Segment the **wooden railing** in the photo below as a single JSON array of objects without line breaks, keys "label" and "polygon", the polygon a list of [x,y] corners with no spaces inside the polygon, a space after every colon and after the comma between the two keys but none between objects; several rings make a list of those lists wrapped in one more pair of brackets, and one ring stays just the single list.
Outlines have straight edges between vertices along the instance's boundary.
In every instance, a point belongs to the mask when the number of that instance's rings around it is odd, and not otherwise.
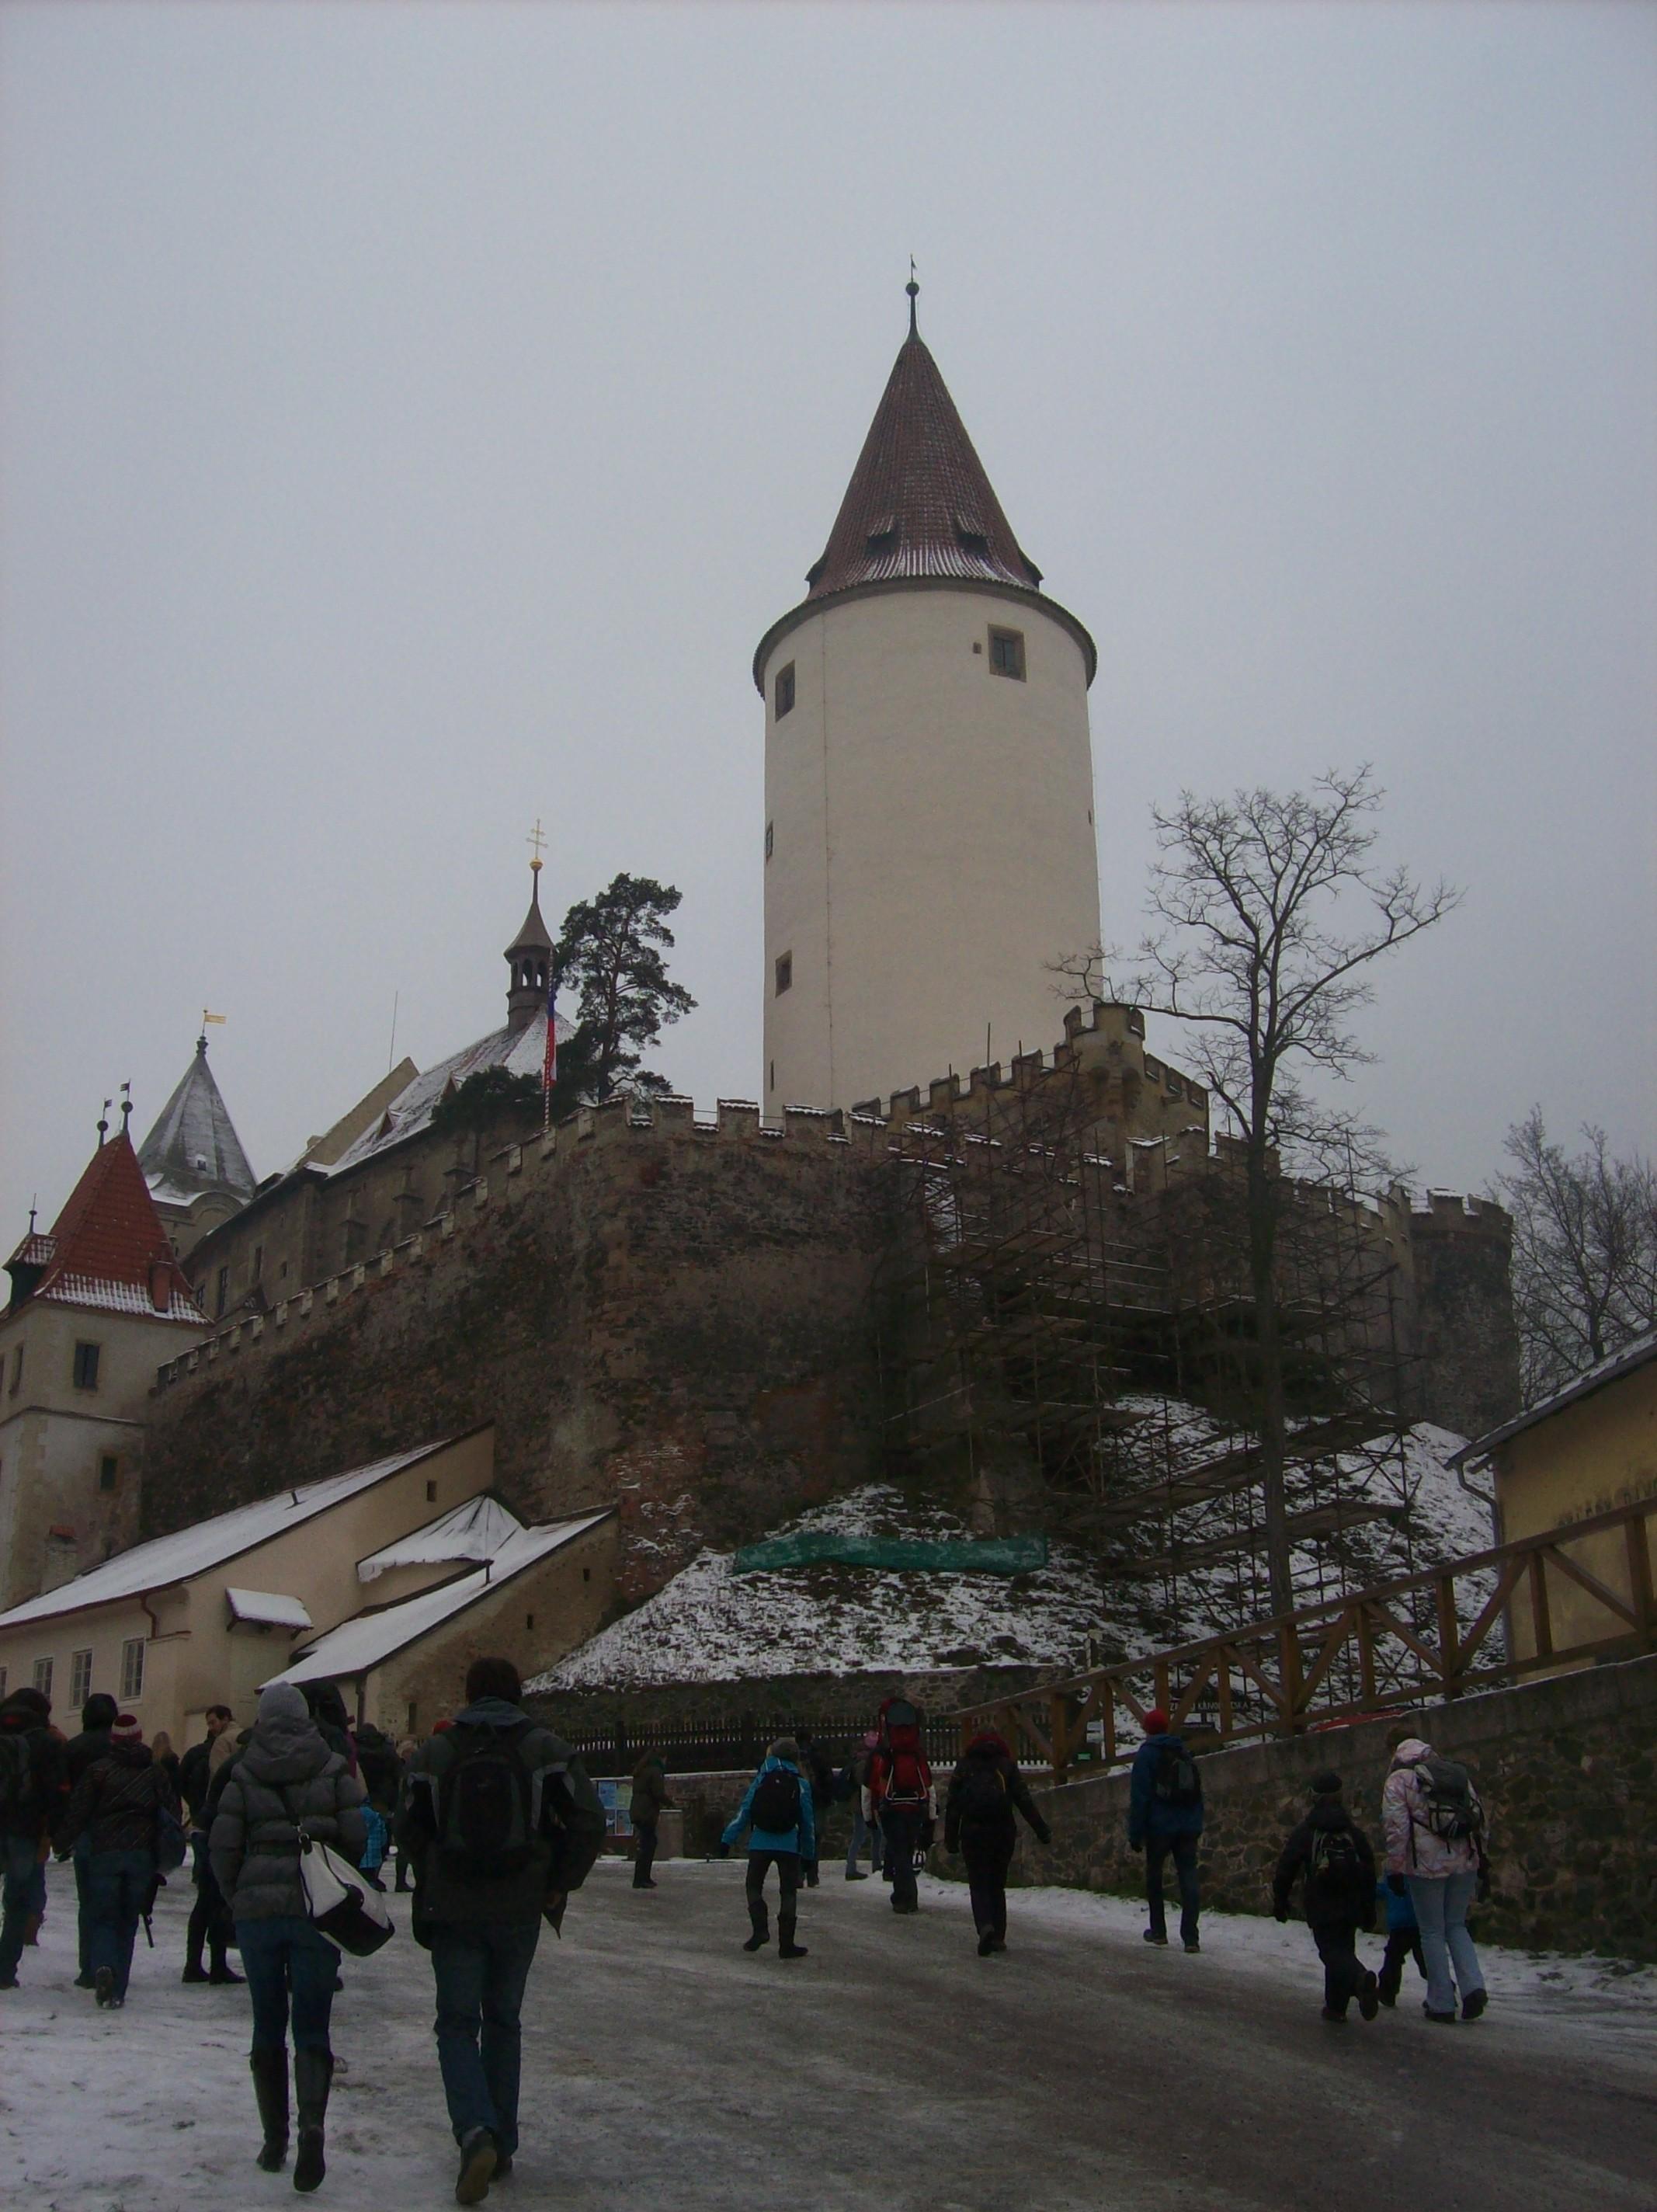
[{"label": "wooden railing", "polygon": [[1112,1665],[949,1716],[966,1741],[977,1729],[997,1728],[1023,1762],[1049,1766],[1057,1780],[1132,1757],[1147,1711],[1160,1707],[1196,1749],[1347,1723],[1363,1717],[1522,1680],[1529,1675],[1657,1649],[1651,1545],[1657,1497],[1229,1632]]}]

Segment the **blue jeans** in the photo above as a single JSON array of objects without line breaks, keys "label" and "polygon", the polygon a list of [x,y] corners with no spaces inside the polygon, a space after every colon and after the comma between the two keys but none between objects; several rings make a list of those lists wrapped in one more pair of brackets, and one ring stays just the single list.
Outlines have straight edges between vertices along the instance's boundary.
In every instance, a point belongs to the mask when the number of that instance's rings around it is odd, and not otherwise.
[{"label": "blue jeans", "polygon": [[1409,1893],[1418,1924],[1428,1980],[1427,2007],[1435,2013],[1454,2013],[1458,1988],[1462,2000],[1485,1986],[1476,1949],[1466,1925],[1466,1914],[1477,1888],[1477,1875],[1471,1872],[1435,1878],[1408,1875]]},{"label": "blue jeans", "polygon": [[149,1899],[156,1868],[154,1852],[143,1849],[91,1852],[87,1868],[87,1923],[88,1966],[94,1976],[106,1966],[112,1972],[114,1995],[125,1996],[138,1923]]},{"label": "blue jeans", "polygon": [[1181,1906],[1181,1931],[1182,1943],[1199,1941],[1199,1895],[1197,1872],[1198,1838],[1189,1834],[1159,1836],[1150,1833],[1144,1843],[1150,1931],[1159,1937],[1167,1935],[1162,1881],[1164,1858],[1173,1856]]},{"label": "blue jeans", "polygon": [[252,2008],[252,2050],[286,2049],[290,1996],[294,2048],[328,2051],[331,2010],[341,1953],[301,1916],[278,1916],[236,1922],[236,1935]]},{"label": "blue jeans", "polygon": [[32,1900],[38,1862],[38,1844],[35,1838],[8,1834],[0,1837],[0,1984],[15,1980],[24,1943],[25,1923],[33,1908]]},{"label": "blue jeans", "polygon": [[434,1926],[430,1948],[437,1996],[435,2030],[440,2063],[451,2124],[457,2143],[479,2127],[490,2130],[503,2157],[517,2153],[521,2046],[519,2016],[528,1975],[537,1946],[541,1923],[538,1917],[531,1922]]},{"label": "blue jeans", "polygon": [[879,1874],[882,1865],[882,1838],[878,1823],[866,1821],[859,1802],[853,1800],[852,1835],[845,1869],[848,1875],[856,1871],[859,1855],[865,1847],[870,1850],[872,1872]]}]

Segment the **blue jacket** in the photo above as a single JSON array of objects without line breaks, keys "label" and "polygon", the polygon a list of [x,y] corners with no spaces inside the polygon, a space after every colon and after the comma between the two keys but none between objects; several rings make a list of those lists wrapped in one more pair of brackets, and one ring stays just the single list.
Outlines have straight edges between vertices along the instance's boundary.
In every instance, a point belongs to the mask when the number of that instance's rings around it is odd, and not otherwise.
[{"label": "blue jacket", "polygon": [[1387,1929],[1389,1934],[1401,1932],[1418,1933],[1418,1925],[1411,1898],[1406,1889],[1403,1895],[1393,1894],[1384,1877],[1377,1883],[1377,1899],[1385,1908]]},{"label": "blue jacket", "polygon": [[1130,1848],[1141,1849],[1148,1836],[1160,1839],[1180,1836],[1199,1836],[1204,1830],[1203,1806],[1175,1807],[1159,1801],[1154,1795],[1153,1784],[1162,1752],[1168,1746],[1184,1751],[1183,1739],[1176,1735],[1166,1734],[1146,1738],[1136,1753],[1132,1771],[1129,1820]]},{"label": "blue jacket", "polygon": [[[748,1828],[750,1850],[798,1853],[808,1861],[816,1856],[815,1820],[810,1786],[794,1764],[768,1755],[750,1783],[738,1812],[723,1832],[722,1842],[726,1847],[735,1844]],[[750,1826],[752,1802],[762,1779],[769,1771],[781,1770],[800,1778],[800,1817],[798,1826],[780,1833]]]}]

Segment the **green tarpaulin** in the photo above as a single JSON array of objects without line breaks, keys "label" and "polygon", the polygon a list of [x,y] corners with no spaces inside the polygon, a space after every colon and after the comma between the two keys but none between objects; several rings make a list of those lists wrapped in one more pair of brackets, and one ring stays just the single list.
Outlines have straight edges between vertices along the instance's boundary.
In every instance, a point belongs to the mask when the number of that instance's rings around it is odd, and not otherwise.
[{"label": "green tarpaulin", "polygon": [[1011,1576],[1040,1569],[1047,1564],[1047,1540],[1041,1534],[998,1540],[932,1541],[856,1536],[816,1530],[744,1547],[736,1554],[736,1571],[743,1573],[828,1562],[879,1569],[931,1572],[980,1572]]}]

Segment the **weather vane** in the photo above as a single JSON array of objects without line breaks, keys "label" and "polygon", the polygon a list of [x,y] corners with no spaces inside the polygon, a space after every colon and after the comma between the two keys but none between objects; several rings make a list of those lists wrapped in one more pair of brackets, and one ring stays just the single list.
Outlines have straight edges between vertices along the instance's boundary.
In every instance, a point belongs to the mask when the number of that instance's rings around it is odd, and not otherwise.
[{"label": "weather vane", "polygon": [[910,271],[909,280],[905,289],[909,298],[910,310],[911,335],[917,333],[917,303],[920,289],[917,277],[915,257],[912,253],[909,258]]}]

